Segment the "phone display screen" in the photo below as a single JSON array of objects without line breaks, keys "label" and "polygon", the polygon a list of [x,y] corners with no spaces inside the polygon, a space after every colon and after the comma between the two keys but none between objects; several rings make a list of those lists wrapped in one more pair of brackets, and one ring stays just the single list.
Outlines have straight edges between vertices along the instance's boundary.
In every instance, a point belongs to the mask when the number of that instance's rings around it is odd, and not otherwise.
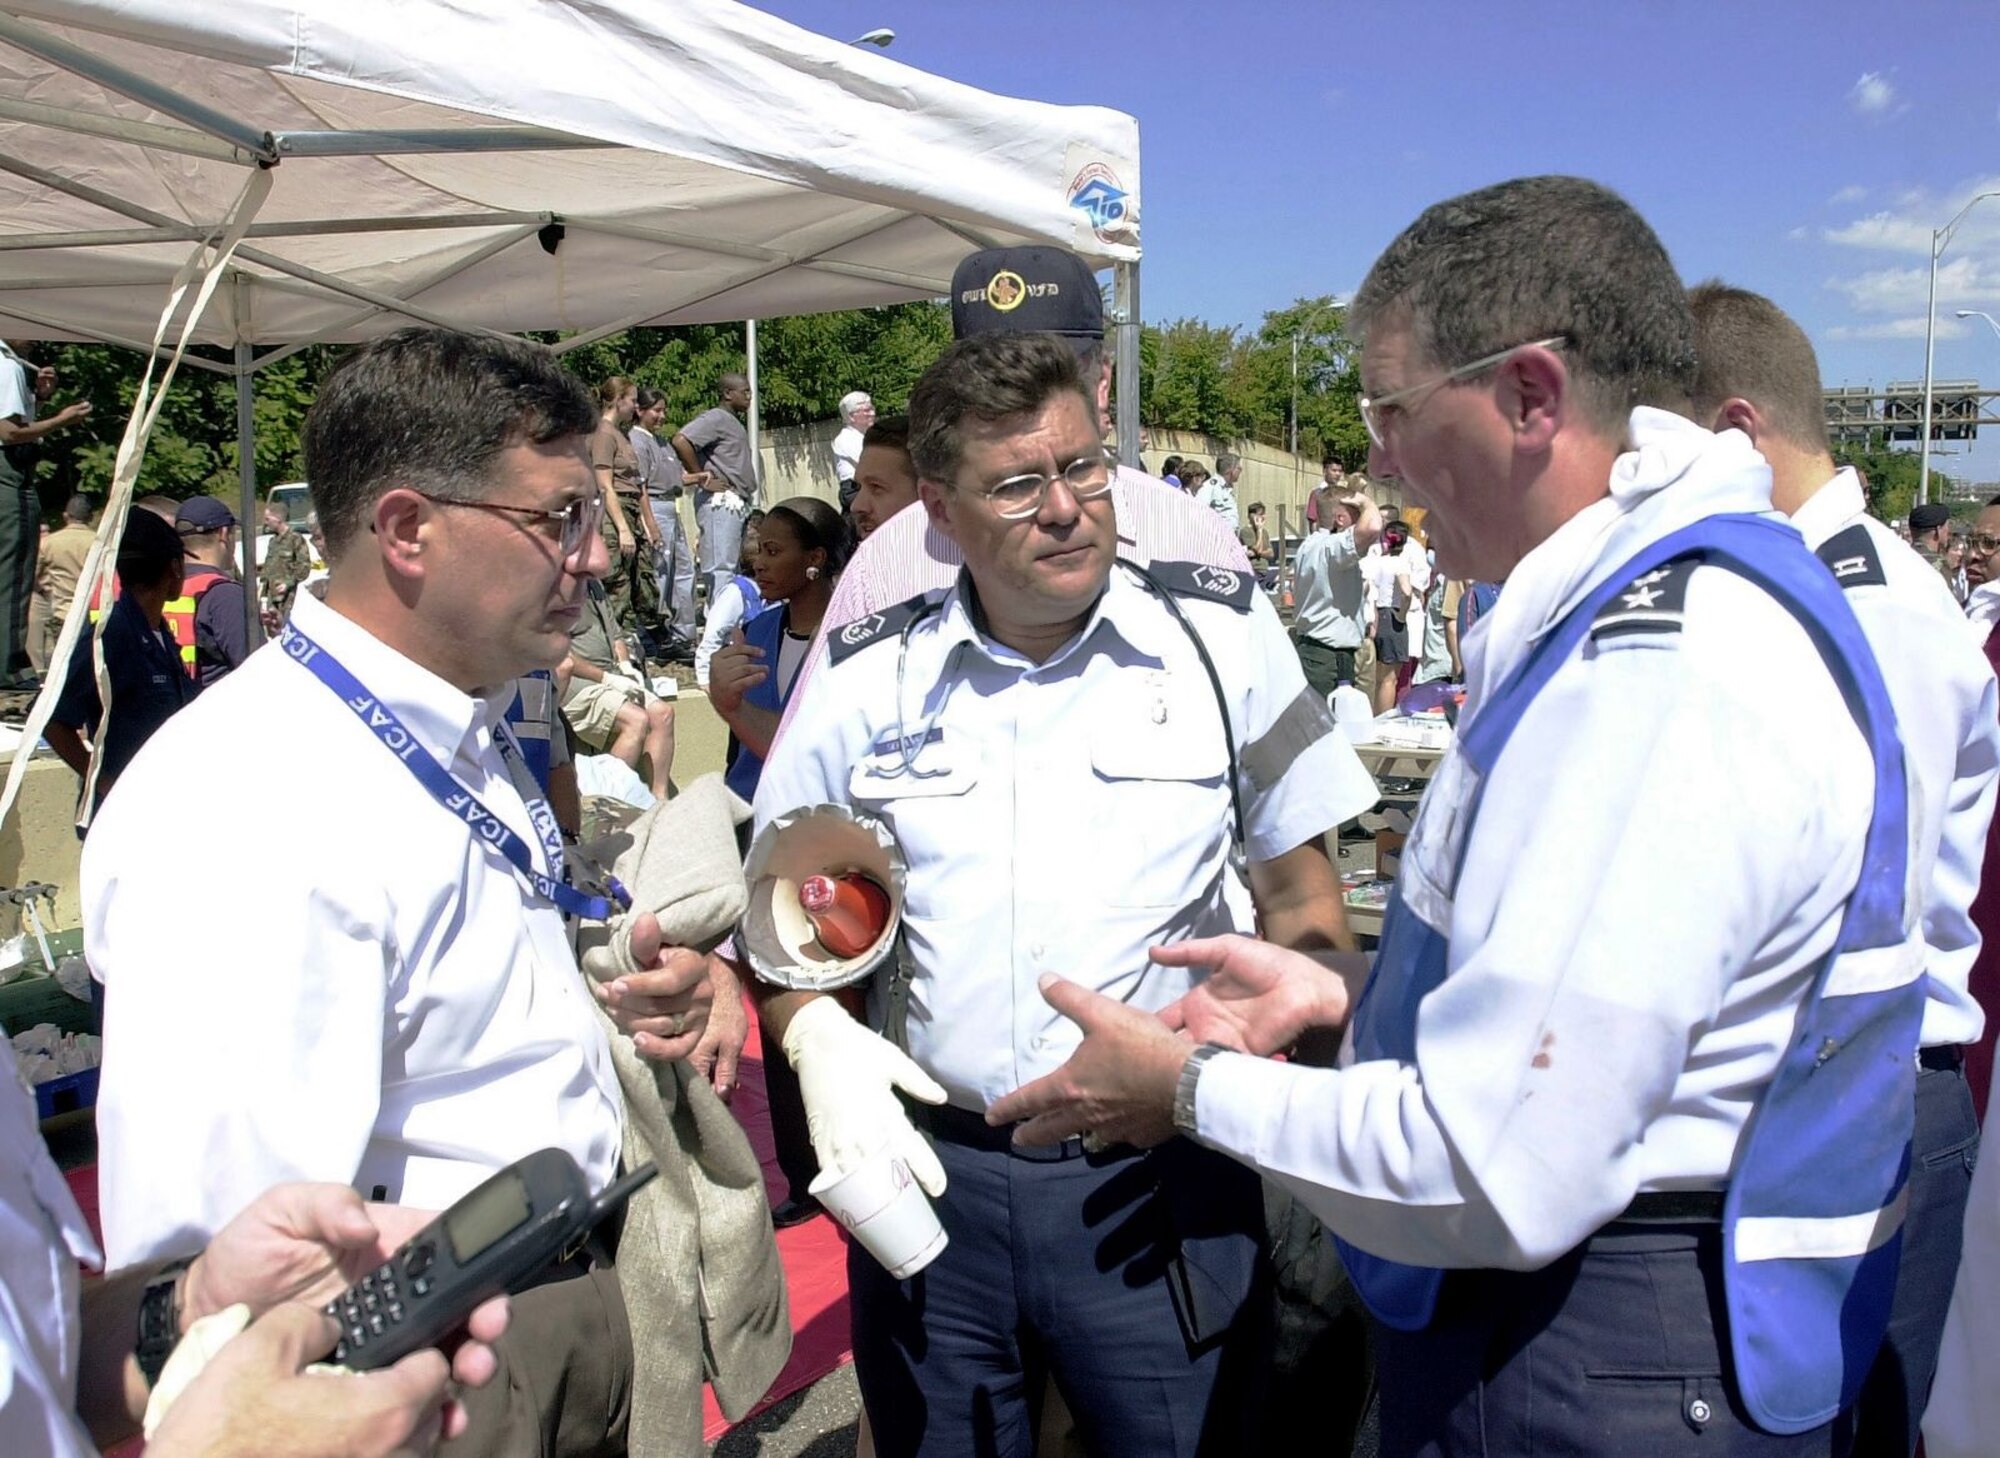
[{"label": "phone display screen", "polygon": [[444,1222],[455,1259],[461,1265],[469,1263],[499,1240],[526,1222],[532,1213],[525,1185],[510,1169],[475,1191],[446,1215]]}]

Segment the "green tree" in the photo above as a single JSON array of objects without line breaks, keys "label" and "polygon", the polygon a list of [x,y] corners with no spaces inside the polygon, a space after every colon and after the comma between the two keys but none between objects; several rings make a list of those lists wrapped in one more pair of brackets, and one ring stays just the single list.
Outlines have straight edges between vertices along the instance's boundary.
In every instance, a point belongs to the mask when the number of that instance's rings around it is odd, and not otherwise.
[{"label": "green tree", "polygon": [[[1864,447],[1852,444],[1838,444],[1832,450],[1836,464],[1855,467],[1862,477],[1869,511],[1883,521],[1893,523],[1906,520],[1916,499],[1922,464],[1917,452],[1896,450],[1881,446]],[[1931,499],[1944,501],[1953,493],[1954,479],[1933,469],[1931,476]],[[1979,503],[1951,502],[1954,516],[1969,520],[1977,511]]]}]

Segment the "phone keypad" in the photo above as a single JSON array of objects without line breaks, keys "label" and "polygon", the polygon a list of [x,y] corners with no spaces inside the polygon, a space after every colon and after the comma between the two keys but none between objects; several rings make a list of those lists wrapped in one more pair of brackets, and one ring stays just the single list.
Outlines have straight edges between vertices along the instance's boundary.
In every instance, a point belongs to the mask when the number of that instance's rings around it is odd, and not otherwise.
[{"label": "phone keypad", "polygon": [[342,1335],[330,1358],[336,1364],[345,1362],[353,1353],[385,1335],[405,1319],[404,1282],[413,1297],[428,1295],[434,1283],[426,1274],[435,1262],[436,1248],[428,1240],[412,1246],[367,1275],[324,1309],[341,1325]]}]

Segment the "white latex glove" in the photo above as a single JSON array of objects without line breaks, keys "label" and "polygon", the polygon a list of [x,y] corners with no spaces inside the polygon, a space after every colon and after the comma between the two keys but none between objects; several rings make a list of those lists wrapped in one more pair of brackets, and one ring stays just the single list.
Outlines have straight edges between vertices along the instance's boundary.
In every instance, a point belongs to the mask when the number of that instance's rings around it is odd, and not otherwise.
[{"label": "white latex glove", "polygon": [[720,505],[731,512],[740,515],[747,515],[747,504],[741,495],[730,489],[721,493],[718,499]]},{"label": "white latex glove", "polygon": [[944,1104],[947,1092],[899,1049],[852,1018],[836,1000],[822,996],[795,1012],[783,1038],[783,1050],[797,1071],[811,1142],[823,1172],[847,1173],[884,1148],[904,1160],[926,1193],[935,1198],[944,1192],[947,1178],[932,1148],[910,1122],[893,1091],[898,1088],[925,1103]]}]

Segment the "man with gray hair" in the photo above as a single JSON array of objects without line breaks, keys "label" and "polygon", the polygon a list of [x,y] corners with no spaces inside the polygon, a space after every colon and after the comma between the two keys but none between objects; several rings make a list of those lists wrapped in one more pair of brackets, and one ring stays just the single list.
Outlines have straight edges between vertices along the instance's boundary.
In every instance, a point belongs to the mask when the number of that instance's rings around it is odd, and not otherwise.
[{"label": "man with gray hair", "polygon": [[838,484],[839,506],[843,515],[847,513],[857,489],[856,473],[865,435],[876,419],[876,408],[867,392],[856,390],[843,396],[838,405],[843,427],[835,436],[832,447]]},{"label": "man with gray hair", "polygon": [[[994,1119],[1032,1118],[1016,1139],[1049,1141],[1088,1126],[1142,1143],[1177,1130],[1259,1168],[1313,1208],[1341,1240],[1348,1271],[1373,1314],[1385,1454],[1826,1454],[1880,1342],[1893,1293],[1924,997],[1924,950],[1906,894],[1912,808],[1888,690],[1840,586],[1789,527],[1771,520],[1770,470],[1740,433],[1713,434],[1683,418],[1696,372],[1693,319],[1672,260],[1629,204],[1583,179],[1536,176],[1436,204],[1388,246],[1353,300],[1373,476],[1394,476],[1429,515],[1440,571],[1508,585],[1464,655],[1467,703],[1407,841],[1373,966],[1322,963],[1240,937],[1155,949],[1154,962],[1213,971],[1160,1019],[1057,981],[1043,993],[1088,1035],[1066,1067],[996,1104]],[[1270,1060],[1308,1028],[1349,1022],[1337,1068]],[[1743,643],[1757,643],[1757,675],[1742,674]]]},{"label": "man with gray hair", "polygon": [[1242,473],[1241,459],[1236,453],[1224,452],[1216,457],[1215,474],[1209,477],[1196,496],[1197,503],[1213,511],[1222,518],[1232,533],[1239,530],[1240,516],[1235,486]]}]

